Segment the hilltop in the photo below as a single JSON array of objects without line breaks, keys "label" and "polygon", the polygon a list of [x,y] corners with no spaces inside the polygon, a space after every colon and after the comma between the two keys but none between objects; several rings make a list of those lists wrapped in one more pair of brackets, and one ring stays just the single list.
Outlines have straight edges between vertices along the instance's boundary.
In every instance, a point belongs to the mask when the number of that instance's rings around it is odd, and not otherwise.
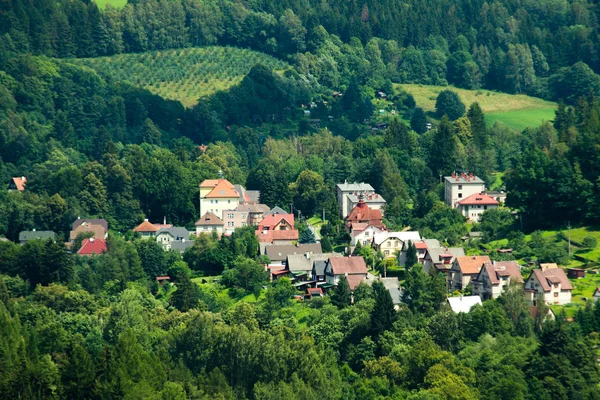
[{"label": "hilltop", "polygon": [[178,100],[186,107],[190,107],[196,104],[198,99],[211,94],[220,90],[225,90],[241,81],[254,65],[263,64],[269,68],[278,71],[288,69],[288,64],[271,56],[258,52],[239,48],[216,46],[209,47],[178,49],[118,55],[107,57],[76,59],[70,61],[85,65],[94,69],[109,80],[120,82],[127,81],[134,85],[148,90],[167,99]]},{"label": "hilltop", "polygon": [[422,108],[427,112],[434,112],[437,95],[443,90],[448,89],[457,92],[462,101],[467,107],[474,102],[478,102],[485,114],[488,125],[498,121],[511,128],[520,130],[529,127],[539,126],[542,121],[553,120],[556,103],[521,94],[514,95],[486,90],[470,90],[453,87],[423,85],[415,84],[401,84],[402,89],[413,95],[418,106]]}]

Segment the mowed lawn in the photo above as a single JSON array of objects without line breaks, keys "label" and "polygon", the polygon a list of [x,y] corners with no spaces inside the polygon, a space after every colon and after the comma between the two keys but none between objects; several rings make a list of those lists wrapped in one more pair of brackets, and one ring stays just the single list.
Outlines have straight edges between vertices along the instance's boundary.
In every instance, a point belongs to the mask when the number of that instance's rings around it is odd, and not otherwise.
[{"label": "mowed lawn", "polygon": [[486,116],[487,123],[491,125],[496,122],[500,122],[513,129],[521,130],[525,128],[538,126],[544,121],[548,121],[554,118],[555,103],[529,96],[519,94],[515,95],[484,90],[469,90],[451,87],[410,84],[400,84],[402,88],[413,95],[418,106],[422,107],[427,112],[434,112],[436,99],[441,91],[447,89],[457,92],[462,101],[467,107],[474,102],[478,102]]},{"label": "mowed lawn", "polygon": [[98,7],[98,8],[103,9],[109,4],[114,8],[118,9],[122,8],[127,4],[127,0],[94,0]]}]

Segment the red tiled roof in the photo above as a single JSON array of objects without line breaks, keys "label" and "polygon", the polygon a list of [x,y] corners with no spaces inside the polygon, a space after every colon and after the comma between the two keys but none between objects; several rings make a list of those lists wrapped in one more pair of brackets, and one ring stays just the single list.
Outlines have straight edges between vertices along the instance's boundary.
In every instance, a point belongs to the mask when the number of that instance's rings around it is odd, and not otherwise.
[{"label": "red tiled roof", "polygon": [[500,283],[500,277],[505,276],[509,276],[513,278],[518,282],[523,283],[522,274],[521,276],[519,265],[514,261],[498,261],[500,262],[490,263],[486,262],[480,272],[480,275],[485,270],[490,280],[491,284],[496,285]]},{"label": "red tiled roof", "polygon": [[484,263],[491,263],[491,259],[487,256],[462,256],[460,257],[456,257],[455,261],[458,265],[459,269],[461,270],[462,274],[473,275],[479,273]]},{"label": "red tiled roof", "polygon": [[561,290],[572,290],[573,286],[567,277],[563,269],[559,267],[554,268],[549,268],[544,270],[540,269],[535,269],[531,272],[537,279],[540,283],[544,291],[547,292],[551,290],[550,284],[559,283],[561,284]]},{"label": "red tiled roof", "polygon": [[84,255],[101,254],[107,251],[107,247],[106,242],[102,239],[96,239],[93,238],[89,239],[84,239],[81,247],[77,253],[79,255]]},{"label": "red tiled roof", "polygon": [[285,221],[290,225],[291,229],[294,229],[294,218],[293,214],[269,214],[260,221],[258,225],[258,230],[273,229],[280,224],[283,219]]},{"label": "red tiled roof", "polygon": [[22,191],[25,190],[25,184],[26,186],[27,178],[25,177],[13,177],[12,179],[18,191]]},{"label": "red tiled roof", "polygon": [[298,230],[270,230],[264,231],[258,230],[255,232],[258,238],[259,242],[272,242],[276,240],[287,240],[291,241],[294,240],[298,240],[299,235]]},{"label": "red tiled roof", "polygon": [[492,197],[485,194],[474,194],[458,202],[459,205],[499,205],[498,201]]},{"label": "red tiled roof", "polygon": [[322,288],[308,288],[306,292],[312,296],[317,295],[323,295],[323,293]]},{"label": "red tiled roof", "polygon": [[365,278],[361,275],[349,275],[345,278],[347,278],[348,283],[351,290],[354,290]]},{"label": "red tiled roof", "polygon": [[160,229],[154,225],[147,220],[146,220],[132,230],[135,232],[156,232]]},{"label": "red tiled roof", "polygon": [[427,249],[427,244],[424,242],[415,242],[414,244],[416,249],[422,249],[420,250]]},{"label": "red tiled roof", "polygon": [[284,275],[291,272],[285,269],[282,269],[280,270],[271,271],[271,274],[274,275],[278,276],[279,275]]},{"label": "red tiled roof", "polygon": [[88,225],[98,225],[102,226],[105,230],[106,231],[108,231],[108,223],[105,219],[87,218],[79,218],[73,222],[72,225],[72,229],[74,230],[79,226],[83,224]]},{"label": "red tiled roof", "polygon": [[365,222],[377,226],[382,226],[382,220],[383,218],[381,210],[369,208],[362,198],[346,218],[346,221],[349,226],[351,223],[360,222]]},{"label": "red tiled roof", "polygon": [[362,256],[352,256],[348,257],[332,257],[327,261],[331,265],[332,271],[335,275],[339,275],[347,273],[350,275],[353,274],[367,274],[367,268],[364,260]]},{"label": "red tiled roof", "polygon": [[239,198],[239,193],[235,189],[233,185],[228,181],[224,179],[219,179],[213,189],[204,197],[209,198]]}]

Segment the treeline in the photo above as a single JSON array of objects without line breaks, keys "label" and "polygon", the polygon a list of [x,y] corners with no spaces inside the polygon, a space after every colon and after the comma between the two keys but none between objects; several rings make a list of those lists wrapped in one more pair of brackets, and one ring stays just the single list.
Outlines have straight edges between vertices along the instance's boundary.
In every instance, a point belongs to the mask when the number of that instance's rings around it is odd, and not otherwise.
[{"label": "treeline", "polygon": [[333,89],[344,88],[355,74],[362,84],[368,83],[379,90],[386,79],[401,83],[450,84],[466,88],[486,88],[512,93],[524,93],[571,102],[589,90],[600,92],[600,78],[594,72],[598,72],[598,6],[590,1],[538,3],[529,1],[499,2],[434,0],[401,2],[397,0],[356,2],[338,1],[326,4],[315,1],[296,2],[172,1],[144,0],[127,4],[122,10],[108,9],[100,13],[94,2],[71,0],[30,2],[20,0],[6,3],[0,22],[0,32],[4,38],[0,56],[7,51],[59,57],[91,57],[121,53],[216,44],[248,47],[294,61],[300,72],[313,76],[321,83]]}]

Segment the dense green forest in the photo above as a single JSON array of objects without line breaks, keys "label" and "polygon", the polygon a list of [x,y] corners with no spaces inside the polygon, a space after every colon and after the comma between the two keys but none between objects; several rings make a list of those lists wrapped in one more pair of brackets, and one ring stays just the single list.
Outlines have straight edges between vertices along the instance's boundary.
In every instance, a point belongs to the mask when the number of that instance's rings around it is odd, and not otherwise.
[{"label": "dense green forest", "polygon": [[[368,0],[364,1],[132,1],[123,8],[99,10],[92,1],[9,1],[0,3],[0,229],[0,277],[0,392],[5,398],[155,399],[600,399],[600,374],[597,363],[600,326],[600,302],[580,308],[571,322],[560,313],[550,322],[542,305],[533,318],[518,287],[464,315],[448,310],[444,279],[424,274],[419,264],[406,270],[403,304],[397,312],[384,285],[358,286],[352,306],[344,284],[330,296],[299,303],[291,300],[296,291],[288,279],[268,283],[253,228],[240,229],[228,237],[200,237],[184,255],[164,251],[156,242],[139,240],[130,230],[146,218],[191,227],[198,218],[198,183],[222,173],[230,182],[261,191],[261,203],[300,210],[303,216],[326,215],[328,223],[320,229],[325,243],[342,247],[349,242],[339,217],[334,187],[339,182],[369,182],[387,201],[385,221],[389,229],[411,228],[446,245],[459,245],[470,229],[482,231],[484,237],[465,248],[474,255],[483,252],[491,241],[506,240],[514,250],[513,256],[490,252],[493,259],[524,258],[544,262],[568,262],[571,253],[558,234],[551,241],[535,230],[600,224],[600,101],[598,3],[591,1]],[[202,98],[190,109],[93,69],[82,58],[209,45],[245,47],[274,56],[290,65],[283,73],[255,64],[237,85]],[[437,96],[435,113],[425,113],[397,83],[420,83],[528,94],[559,101],[554,121],[518,132],[500,124],[487,126],[479,104],[463,104],[450,89]],[[502,172],[499,188],[507,191],[506,209],[486,213],[480,224],[468,225],[461,214],[443,203],[444,189],[439,176],[471,170],[491,187]],[[105,218],[110,224],[107,253],[86,259],[64,250],[71,224],[78,216]],[[53,230],[61,239],[16,245],[21,230]],[[382,121],[375,111],[380,90],[399,113]],[[4,186],[14,176],[27,176],[26,191],[7,191]],[[213,286],[197,286],[194,276],[220,276]],[[168,273],[174,285],[158,286],[154,277]],[[381,266],[370,253],[373,269]]]}]

